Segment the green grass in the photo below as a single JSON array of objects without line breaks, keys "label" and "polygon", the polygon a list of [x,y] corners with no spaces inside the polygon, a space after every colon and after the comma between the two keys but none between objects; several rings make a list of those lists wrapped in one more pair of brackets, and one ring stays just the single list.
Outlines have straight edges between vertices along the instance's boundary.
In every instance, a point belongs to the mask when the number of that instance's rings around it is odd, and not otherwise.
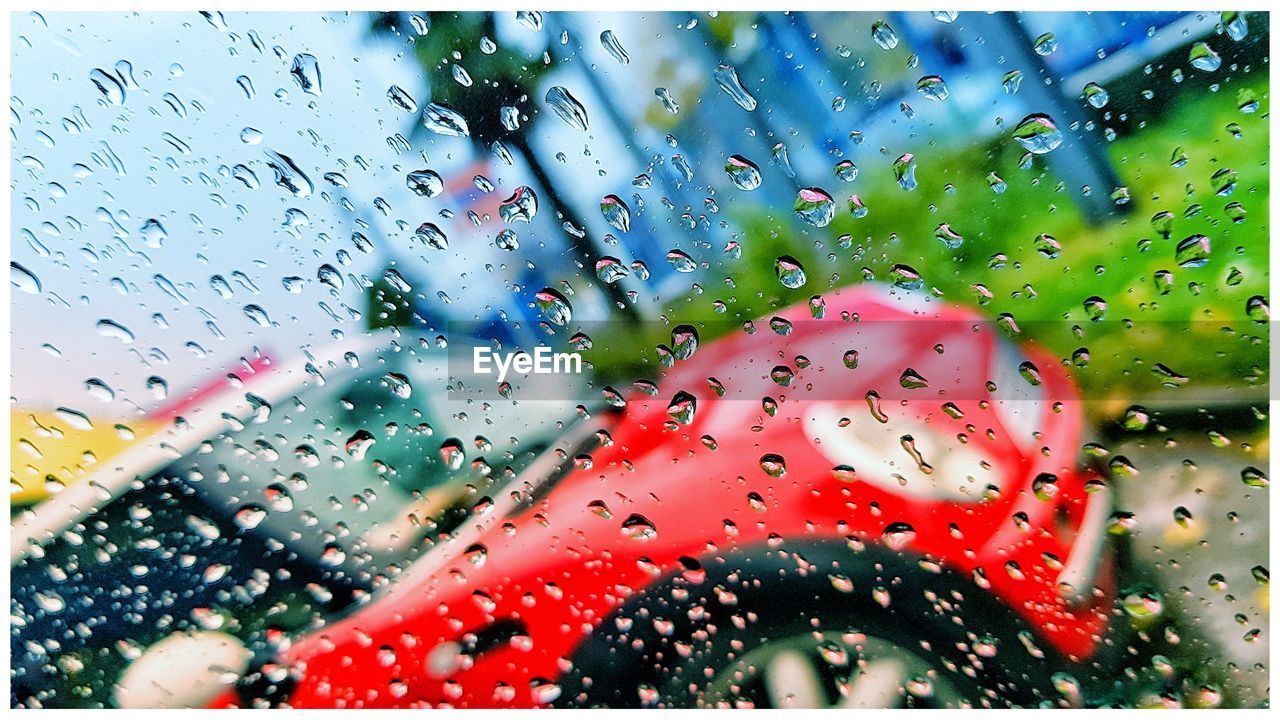
[{"label": "green grass", "polygon": [[[919,187],[909,192],[898,189],[890,171],[893,154],[859,162],[863,174],[849,186],[832,179],[826,189],[840,192],[838,217],[828,228],[816,229],[797,221],[790,208],[751,205],[752,195],[731,189],[720,197],[722,212],[738,230],[743,256],[735,261],[711,251],[712,271],[699,279],[705,289],[666,300],[663,310],[673,323],[708,323],[708,329],[759,317],[775,309],[869,279],[887,282],[891,266],[902,262],[918,270],[933,293],[959,303],[977,304],[974,283],[985,285],[992,297],[981,309],[992,318],[1009,312],[1027,336],[1066,359],[1085,346],[1092,360],[1075,374],[1089,398],[1111,398],[1108,408],[1162,388],[1151,367],[1160,362],[1190,379],[1184,387],[1226,391],[1266,382],[1267,329],[1244,314],[1248,297],[1268,294],[1268,86],[1265,68],[1224,83],[1216,93],[1206,87],[1183,90],[1165,114],[1108,144],[1108,151],[1131,197],[1131,210],[1099,223],[1089,223],[1040,157],[1029,170],[1017,166],[1023,150],[1007,136],[965,146],[924,140],[917,149]],[[591,360],[610,377],[631,378],[651,367],[656,343],[668,341],[656,327],[643,332],[598,339]],[[1213,248],[1207,265],[1181,269],[1175,260],[1175,244],[1194,233],[1209,236]],[[782,287],[772,270],[775,256],[795,255],[807,269],[808,283],[795,291]],[[1238,181],[1230,197],[1216,195],[1209,178],[1223,166],[1236,172]],[[935,228],[945,221],[965,237],[962,247],[951,251],[935,238]],[[1056,237],[1063,247],[1058,259],[1045,258],[1032,244],[1042,232]],[[1107,302],[1105,322],[1091,324],[1081,303],[1094,294]],[[1151,227],[1152,215],[1165,209],[1177,217],[1167,240]],[[843,203],[850,192],[859,193],[870,212],[862,219],[852,219]],[[1261,104],[1256,113],[1243,114],[1237,106],[1237,91],[1251,89]],[[1152,277],[1159,270],[1173,271],[1174,284],[1167,294],[1158,293]],[[1223,209],[1230,202],[1239,202],[1249,213],[1241,224],[1230,221]],[[994,170],[1009,186],[1002,195],[992,192],[985,177]],[[1179,169],[1170,165],[1176,147],[1183,147],[1189,161]],[[992,269],[989,259],[998,252],[1008,256],[1003,268]],[[852,247],[842,248],[837,237],[851,234]],[[1234,267],[1241,276],[1237,284],[1226,283]],[[1231,122],[1240,125],[1239,139],[1226,129]],[[725,302],[724,314],[712,309],[716,299]],[[1198,203],[1200,214],[1184,217]]]}]

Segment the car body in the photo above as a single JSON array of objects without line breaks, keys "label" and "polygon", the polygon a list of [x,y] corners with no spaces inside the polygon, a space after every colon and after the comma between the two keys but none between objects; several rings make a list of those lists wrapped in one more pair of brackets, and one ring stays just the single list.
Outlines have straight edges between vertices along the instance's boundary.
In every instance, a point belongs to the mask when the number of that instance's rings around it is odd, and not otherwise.
[{"label": "car body", "polygon": [[[1060,362],[1029,345],[1018,346],[976,313],[918,293],[869,285],[834,292],[699,349],[662,378],[657,394],[634,393],[619,416],[584,419],[556,453],[534,464],[393,583],[342,619],[259,652],[235,691],[207,701],[214,706],[284,704],[295,707],[517,707],[547,705],[745,705],[741,698],[715,699],[696,687],[719,672],[708,657],[745,658],[753,647],[769,646],[770,615],[787,616],[819,630],[824,614],[844,617],[844,605],[865,607],[912,655],[931,658],[937,676],[979,685],[964,703],[1016,704],[1056,699],[1047,670],[1083,667],[1103,646],[1113,607],[1114,581],[1103,537],[1110,506],[1105,482],[1078,463],[1082,429],[1081,400]],[[713,647],[725,634],[744,633],[723,655]],[[854,646],[879,631],[860,626]]]},{"label": "car body", "polygon": [[[62,695],[61,682],[98,687],[85,676],[112,673],[138,650],[187,627],[215,630],[246,624],[281,603],[296,605],[301,596],[323,614],[358,600],[428,546],[422,540],[487,480],[477,466],[487,455],[495,479],[522,467],[576,415],[575,404],[561,401],[515,403],[496,420],[447,406],[447,349],[405,340],[389,328],[288,359],[263,353],[128,423],[135,437],[106,453],[100,435],[118,438],[110,423],[95,422],[96,433],[77,429],[56,413],[43,422],[49,436],[23,433],[46,454],[56,439],[65,447],[97,447],[98,463],[59,474],[60,483],[16,484],[30,504],[15,511],[11,536],[13,703],[37,705],[93,701],[93,691],[79,698]],[[454,464],[440,454],[447,442],[467,448],[468,465]],[[60,666],[84,668],[79,674],[52,669]],[[23,478],[39,474],[24,465]]]}]

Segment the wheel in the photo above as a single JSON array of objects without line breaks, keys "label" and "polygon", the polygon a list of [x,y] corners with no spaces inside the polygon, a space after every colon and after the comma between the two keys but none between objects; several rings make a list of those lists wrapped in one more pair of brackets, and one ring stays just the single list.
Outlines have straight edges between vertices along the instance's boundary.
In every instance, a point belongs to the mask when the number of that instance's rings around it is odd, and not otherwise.
[{"label": "wheel", "polygon": [[603,622],[571,658],[573,667],[562,679],[562,703],[569,706],[648,707],[1023,707],[1063,701],[1053,687],[1054,674],[1074,669],[1040,640],[1029,626],[995,598],[955,572],[929,572],[915,559],[876,545],[855,550],[841,544],[812,544],[728,553],[705,560],[706,567],[662,579],[636,595]]},{"label": "wheel", "polygon": [[776,638],[762,643],[714,675],[706,686],[697,691],[696,704],[703,707],[759,708],[832,708],[855,709],[910,707],[948,708],[963,707],[968,703],[952,682],[920,656],[891,642],[857,631],[834,632],[814,631],[787,638]]}]

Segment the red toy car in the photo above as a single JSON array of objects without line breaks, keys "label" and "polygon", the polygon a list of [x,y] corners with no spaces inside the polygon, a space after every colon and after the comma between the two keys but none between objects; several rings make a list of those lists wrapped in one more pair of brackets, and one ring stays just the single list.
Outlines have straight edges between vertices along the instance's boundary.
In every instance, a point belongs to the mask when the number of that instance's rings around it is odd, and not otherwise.
[{"label": "red toy car", "polygon": [[[177,704],[315,707],[725,706],[729,707],[1031,705],[1072,703],[1071,680],[1103,646],[1113,607],[1114,583],[1105,537],[1110,495],[1097,475],[1077,465],[1083,421],[1077,391],[1057,360],[1034,348],[1020,348],[975,313],[903,290],[864,286],[830,293],[823,303],[795,306],[748,331],[708,344],[668,372],[655,395],[637,393],[616,416],[587,418],[535,465],[478,504],[470,521],[352,614],[296,639],[280,639],[269,658],[226,655],[227,671],[245,670],[234,691],[225,693],[226,671],[211,685],[177,691],[171,677],[155,681],[128,672],[116,697],[128,705],[130,690],[159,681]],[[210,639],[178,638],[196,648]]]}]

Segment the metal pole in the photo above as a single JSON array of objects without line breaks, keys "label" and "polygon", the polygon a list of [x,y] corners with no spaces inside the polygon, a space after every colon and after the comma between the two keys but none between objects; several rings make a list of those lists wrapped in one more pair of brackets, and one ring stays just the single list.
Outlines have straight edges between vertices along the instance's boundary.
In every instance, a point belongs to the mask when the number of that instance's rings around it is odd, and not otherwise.
[{"label": "metal pole", "polygon": [[[1085,217],[1094,222],[1129,211],[1132,205],[1117,205],[1110,198],[1111,192],[1122,185],[1099,136],[1086,130],[1089,118],[1073,94],[1079,89],[1064,88],[1062,78],[1054,73],[1037,53],[1017,14],[1009,12],[975,13],[961,14],[963,26],[975,32],[992,59],[1003,57],[1005,68],[1022,70],[1025,77],[1018,92],[1033,111],[1049,114],[1063,134],[1063,144],[1045,157],[1053,171],[1068,187]],[[1011,126],[1021,118],[1006,118]],[[1088,187],[1087,196],[1081,189]]]}]

